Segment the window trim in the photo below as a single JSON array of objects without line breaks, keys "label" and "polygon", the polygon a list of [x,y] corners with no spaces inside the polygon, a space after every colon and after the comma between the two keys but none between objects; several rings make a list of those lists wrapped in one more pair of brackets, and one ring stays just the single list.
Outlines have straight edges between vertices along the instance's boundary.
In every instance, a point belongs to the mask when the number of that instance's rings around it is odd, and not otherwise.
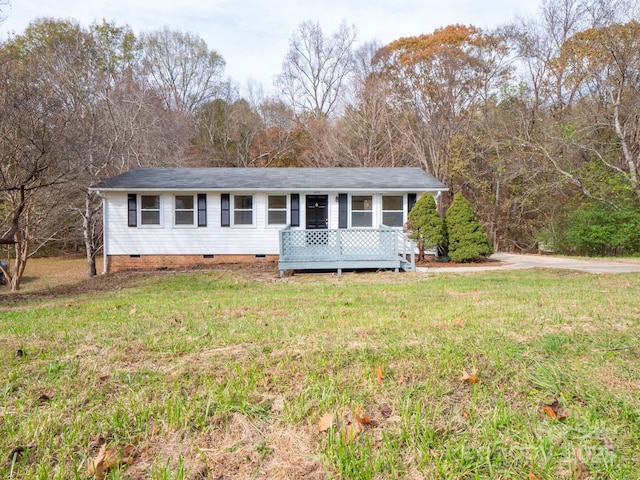
[{"label": "window trim", "polygon": [[[163,228],[164,219],[163,216],[163,199],[161,194],[157,193],[157,194],[146,193],[144,194],[138,194],[138,227],[141,228]],[[142,218],[143,211],[149,211],[158,212],[158,223],[143,223]],[[143,208],[143,197],[158,197],[158,209],[147,209]]]},{"label": "window trim", "polygon": [[[179,194],[173,194],[173,228],[192,228],[196,227],[196,222],[197,202],[195,194],[186,194],[183,193]],[[176,203],[177,197],[192,197],[192,209],[177,209]],[[192,214],[191,223],[179,224],[177,222],[177,212],[188,212],[189,210]]]},{"label": "window trim", "polygon": [[[374,228],[374,194],[356,194],[358,195],[351,194],[349,200],[349,223],[352,228]],[[363,213],[369,213],[371,216],[371,224],[368,226],[353,226],[353,216],[354,212]],[[368,210],[355,210],[353,207],[353,202],[355,197],[369,197],[371,204],[371,208]]]},{"label": "window trim", "polygon": [[[256,219],[255,196],[252,194],[232,194],[230,201],[230,207],[231,226],[238,228],[256,228]],[[247,197],[251,198],[251,209],[240,209],[236,208],[235,203],[237,197]],[[236,223],[236,215],[235,215],[237,211],[244,212],[251,211],[251,223]]]},{"label": "window trim", "polygon": [[[288,194],[278,193],[273,193],[271,194],[266,194],[266,219],[265,223],[267,228],[281,228],[289,224],[289,213],[290,203]],[[269,199],[272,197],[284,197],[285,201],[285,206],[281,208],[270,208],[269,203]],[[284,212],[285,218],[283,223],[270,223],[269,218],[270,212]]]},{"label": "window trim", "polygon": [[[380,194],[380,200],[381,224],[385,225],[392,228],[403,228],[405,221],[405,209],[404,211],[405,203],[405,198],[403,194]],[[384,215],[386,212],[391,213],[402,213],[402,224],[398,226],[394,225],[386,225],[384,222]],[[384,209],[384,197],[400,197],[402,205],[401,209],[395,210]]]}]

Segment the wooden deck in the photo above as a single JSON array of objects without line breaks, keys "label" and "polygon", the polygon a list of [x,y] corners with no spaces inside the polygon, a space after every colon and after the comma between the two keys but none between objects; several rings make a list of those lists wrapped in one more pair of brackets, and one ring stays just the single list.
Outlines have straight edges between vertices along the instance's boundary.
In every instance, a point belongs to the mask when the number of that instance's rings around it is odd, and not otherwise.
[{"label": "wooden deck", "polygon": [[281,277],[286,270],[336,270],[340,275],[343,269],[388,269],[410,271],[415,270],[415,244],[397,229],[382,226],[378,229],[366,228],[338,229],[292,230],[289,226],[280,232],[280,249],[279,268]]}]

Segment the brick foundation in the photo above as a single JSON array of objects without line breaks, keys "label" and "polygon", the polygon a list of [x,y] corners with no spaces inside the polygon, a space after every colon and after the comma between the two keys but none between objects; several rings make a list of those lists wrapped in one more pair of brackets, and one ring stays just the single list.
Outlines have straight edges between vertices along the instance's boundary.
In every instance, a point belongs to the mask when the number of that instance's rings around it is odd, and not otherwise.
[{"label": "brick foundation", "polygon": [[209,256],[197,255],[111,255],[107,257],[106,269],[108,273],[130,270],[149,270],[166,269],[197,268],[211,266],[228,263],[242,263],[273,262],[278,260],[279,255],[266,255],[262,256],[250,255],[215,255]]}]

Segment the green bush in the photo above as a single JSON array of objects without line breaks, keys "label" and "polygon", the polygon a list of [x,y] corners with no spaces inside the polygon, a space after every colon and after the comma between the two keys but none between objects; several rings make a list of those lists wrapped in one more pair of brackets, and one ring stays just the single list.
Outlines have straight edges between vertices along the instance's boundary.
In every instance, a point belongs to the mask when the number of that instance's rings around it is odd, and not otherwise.
[{"label": "green bush", "polygon": [[416,240],[419,250],[419,258],[423,259],[425,250],[427,249],[446,246],[446,232],[444,223],[437,210],[436,202],[431,194],[425,192],[415,204],[408,215],[408,227],[411,231],[410,238]]},{"label": "green bush", "polygon": [[634,254],[640,253],[640,213],[637,209],[621,208],[617,209],[600,203],[592,203],[567,215],[564,227],[561,231],[556,242],[557,249],[564,253],[593,256],[599,255]]},{"label": "green bush", "polygon": [[482,226],[475,215],[471,206],[467,199],[460,193],[456,193],[453,200],[445,215],[445,222],[448,235],[449,251],[449,256],[453,261],[460,262],[467,262],[481,259],[490,255],[493,253],[486,234]]}]

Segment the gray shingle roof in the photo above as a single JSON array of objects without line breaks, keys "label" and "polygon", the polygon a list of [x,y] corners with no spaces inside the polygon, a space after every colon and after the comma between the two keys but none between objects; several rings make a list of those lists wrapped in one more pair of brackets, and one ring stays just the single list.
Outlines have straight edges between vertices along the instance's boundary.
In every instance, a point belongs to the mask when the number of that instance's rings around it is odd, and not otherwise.
[{"label": "gray shingle roof", "polygon": [[116,190],[208,190],[244,191],[249,190],[344,190],[369,189],[373,190],[396,189],[421,191],[440,190],[447,190],[446,186],[419,168],[138,168],[103,181],[91,187],[95,190],[105,191]]}]

